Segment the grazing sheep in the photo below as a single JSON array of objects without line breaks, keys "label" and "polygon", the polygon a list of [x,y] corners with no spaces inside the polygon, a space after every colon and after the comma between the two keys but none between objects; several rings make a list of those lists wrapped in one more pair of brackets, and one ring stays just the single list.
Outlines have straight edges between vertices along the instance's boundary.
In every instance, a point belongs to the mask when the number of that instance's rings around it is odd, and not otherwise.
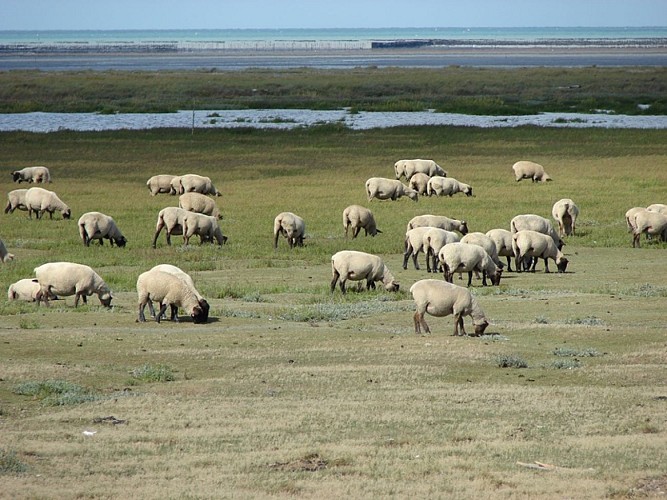
[{"label": "grazing sheep", "polygon": [[423,237],[430,227],[425,226],[408,230],[406,233],[404,243],[404,250],[403,269],[407,269],[407,265],[409,257],[412,256],[413,263],[416,270],[420,270],[417,259],[419,252],[424,249]]},{"label": "grazing sheep", "polygon": [[450,197],[457,193],[463,193],[467,196],[473,196],[473,190],[471,186],[449,177],[433,177],[428,180],[427,191],[428,196],[436,195],[437,196],[448,196]]},{"label": "grazing sheep", "polygon": [[23,182],[34,183],[51,183],[51,178],[50,173],[48,168],[43,166],[35,166],[31,167],[26,167],[20,170],[14,171],[12,173],[13,181],[19,183]]},{"label": "grazing sheep", "polygon": [[637,213],[647,211],[646,207],[634,207],[627,210],[625,214],[625,218],[628,229],[628,232],[634,232],[635,226],[634,220]]},{"label": "grazing sheep", "polygon": [[28,190],[29,189],[17,189],[11,191],[7,194],[8,202],[5,208],[4,212],[10,214],[17,209],[27,211],[28,207],[25,201],[25,196]]},{"label": "grazing sheep", "polygon": [[[172,319],[178,322],[178,316],[173,314],[174,309],[183,308],[189,315],[195,324],[207,322],[206,314],[202,308],[196,294],[188,285],[183,278],[169,272],[152,269],[141,274],[137,281],[137,288],[139,308],[138,321],[143,322],[147,321],[144,314],[145,305],[149,304],[149,308],[155,317],[155,321],[159,323],[168,306],[172,308]],[[153,311],[152,300],[161,304],[159,312]]]},{"label": "grazing sheep", "polygon": [[[37,301],[37,295],[40,290],[40,284],[34,279],[26,278],[18,281],[10,285],[8,289],[8,301],[18,300],[32,302]],[[49,300],[56,300],[57,296],[49,296]]]},{"label": "grazing sheep", "polygon": [[516,216],[511,220],[510,229],[513,234],[521,230],[530,230],[539,232],[551,236],[558,249],[562,249],[564,243],[563,241],[553,227],[552,223],[547,219],[538,215],[532,214],[522,214]]},{"label": "grazing sheep", "polygon": [[[438,255],[442,247],[447,244],[455,242],[459,242],[461,238],[458,233],[430,226],[423,236],[423,246],[426,256],[427,272],[437,272],[440,266]],[[430,264],[432,261],[432,267]]]},{"label": "grazing sheep", "polygon": [[430,333],[430,329],[423,316],[427,313],[436,317],[443,317],[454,314],[454,336],[466,335],[463,318],[469,315],[472,319],[476,337],[482,335],[489,324],[488,320],[475,298],[468,289],[441,280],[429,279],[424,279],[413,284],[410,290],[416,305],[414,316],[415,334],[421,334],[421,328],[426,333]]},{"label": "grazing sheep", "polygon": [[357,281],[366,280],[366,289],[375,289],[375,281],[382,281],[386,291],[397,292],[400,286],[381,258],[375,255],[357,251],[351,251],[347,250],[338,252],[331,257],[333,279],[332,280],[330,286],[332,293],[335,289],[336,283],[340,278],[340,288],[342,293],[346,294],[346,289],[345,285],[348,280],[353,281]]},{"label": "grazing sheep", "polygon": [[218,219],[222,219],[223,218],[214,200],[203,194],[195,192],[187,192],[179,196],[179,207],[189,211],[212,216]]},{"label": "grazing sheep", "polygon": [[274,227],[273,231],[274,241],[273,245],[275,250],[278,245],[278,239],[280,235],[284,236],[287,239],[290,249],[296,246],[303,246],[303,242],[305,235],[305,223],[302,218],[290,212],[282,212],[275,217],[274,222]]},{"label": "grazing sheep", "polygon": [[499,285],[502,273],[502,269],[496,265],[486,251],[480,246],[458,242],[445,245],[441,248],[438,257],[444,268],[444,276],[446,281],[452,282],[454,273],[468,272],[468,288],[472,283],[472,276],[474,271],[481,272],[483,277],[483,286],[487,286],[487,275],[491,281],[492,285]]},{"label": "grazing sheep", "polygon": [[[191,277],[178,267],[170,264],[161,264],[153,267],[150,271],[162,271],[173,275],[182,279],[187,286],[191,289],[197,299],[202,310],[203,311],[202,322],[207,322],[210,308],[209,304],[197,290]],[[174,304],[170,304],[171,311],[170,319],[173,321],[178,321],[178,307]],[[152,302],[148,302],[151,309],[151,313],[154,317],[154,310],[152,310]],[[160,308],[162,309],[162,303],[160,303]]]},{"label": "grazing sheep", "polygon": [[665,215],[667,215],[667,205],[663,204],[652,204],[647,207],[647,210],[661,213]]},{"label": "grazing sheep", "polygon": [[109,287],[99,275],[89,266],[70,262],[54,262],[41,265],[33,270],[40,285],[40,290],[35,297],[38,302],[44,302],[46,306],[50,297],[75,295],[74,307],[77,307],[80,299],[87,304],[87,296],[97,294],[101,304],[106,307],[111,307],[112,296]]},{"label": "grazing sheep", "polygon": [[418,193],[413,189],[403,184],[402,181],[376,177],[367,179],[365,186],[369,202],[374,198],[382,200],[390,199],[394,201],[403,196],[407,196],[414,201],[418,201]]},{"label": "grazing sheep", "polygon": [[29,217],[32,218],[32,213],[35,212],[37,220],[41,218],[46,211],[49,214],[51,220],[55,211],[60,211],[62,215],[63,219],[71,219],[71,210],[65,203],[60,200],[56,193],[39,187],[34,187],[27,190],[25,197],[25,203],[28,208]]},{"label": "grazing sheep", "polygon": [[463,235],[467,234],[469,232],[466,221],[462,220],[453,219],[443,216],[426,214],[413,217],[409,222],[407,226],[407,231],[416,227],[421,227],[425,226],[436,227],[450,231],[457,231]]},{"label": "grazing sheep", "polygon": [[515,256],[512,247],[512,233],[505,229],[498,228],[487,231],[486,236],[492,239],[496,246],[497,252],[499,257],[506,257],[507,261],[507,270],[511,273],[511,259]]},{"label": "grazing sheep", "polygon": [[362,227],[365,231],[365,235],[375,236],[377,234],[382,232],[377,228],[375,219],[371,211],[368,209],[359,205],[349,205],[343,212],[343,225],[345,229],[345,237],[348,238],[348,229],[352,228],[352,239],[356,238]]},{"label": "grazing sheep", "polygon": [[393,164],[397,181],[401,176],[405,176],[406,180],[410,180],[413,175],[417,173],[424,173],[430,177],[437,176],[447,177],[447,173],[434,161],[429,159],[413,159],[411,160],[400,160]]},{"label": "grazing sheep", "polygon": [[515,176],[516,181],[518,182],[523,179],[530,179],[534,182],[545,182],[553,180],[545,171],[543,166],[531,161],[518,161],[512,166]]},{"label": "grazing sheep", "polygon": [[171,193],[171,182],[176,176],[172,175],[162,174],[160,175],[156,175],[149,178],[146,184],[152,196],[162,193],[167,194]]},{"label": "grazing sheep", "polygon": [[154,235],[152,242],[152,248],[156,248],[157,239],[163,228],[166,228],[166,240],[168,245],[171,245],[171,235],[183,235],[183,218],[190,212],[178,207],[166,207],[159,212]]},{"label": "grazing sheep", "polygon": [[202,176],[195,174],[185,174],[187,175],[177,176],[172,179],[170,192],[172,195],[177,194],[181,194],[189,192],[197,192],[206,195],[210,195],[221,196],[221,194],[213,184],[209,177]]},{"label": "grazing sheep", "polygon": [[497,266],[502,268],[503,264],[500,262],[497,248],[493,239],[492,239],[484,233],[478,232],[472,232],[463,236],[460,241],[464,243],[476,245],[482,247],[488,254],[496,265]]},{"label": "grazing sheep", "polygon": [[100,212],[87,212],[80,217],[78,221],[79,233],[85,246],[89,246],[91,241],[95,239],[99,240],[100,245],[103,245],[104,237],[110,241],[111,246],[115,244],[119,247],[125,247],[127,240],[118,228],[113,218]]},{"label": "grazing sheep", "polygon": [[205,241],[213,242],[214,239],[219,246],[226,243],[227,237],[223,235],[216,218],[211,216],[193,212],[187,212],[183,219],[183,234],[184,244],[188,246],[190,238],[194,235],[200,236],[200,245]]},{"label": "grazing sheep", "polygon": [[9,253],[6,248],[4,243],[0,238],[0,260],[4,263],[8,262],[14,259],[15,258],[14,254]]},{"label": "grazing sheep", "polygon": [[576,220],[579,214],[579,209],[575,203],[570,199],[562,199],[556,202],[555,202],[552,208],[552,215],[558,224],[558,232],[560,237],[574,235],[576,228]]},{"label": "grazing sheep", "polygon": [[667,241],[667,215],[657,212],[646,210],[637,213],[634,218],[633,227],[633,247],[640,247],[640,237],[643,232],[648,236],[660,235],[661,241]]},{"label": "grazing sheep", "polygon": [[549,273],[548,263],[548,259],[554,260],[557,266],[559,274],[565,272],[568,262],[556,245],[550,236],[537,231],[527,230],[522,230],[513,234],[513,250],[515,254],[515,265],[517,272],[521,272],[520,263],[525,257],[534,257],[531,271],[534,273],[538,258],[543,258],[545,265],[545,273]]},{"label": "grazing sheep", "polygon": [[410,188],[416,191],[420,195],[426,195],[428,187],[429,181],[431,178],[426,173],[418,172],[413,175],[409,180],[408,184]]}]

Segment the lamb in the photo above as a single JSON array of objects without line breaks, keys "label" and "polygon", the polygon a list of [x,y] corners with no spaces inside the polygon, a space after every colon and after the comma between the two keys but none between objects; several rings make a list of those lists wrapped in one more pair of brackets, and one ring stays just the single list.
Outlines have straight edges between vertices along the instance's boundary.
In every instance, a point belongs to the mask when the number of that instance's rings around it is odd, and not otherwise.
[{"label": "lamb", "polygon": [[486,235],[494,241],[497,251],[499,257],[506,257],[507,261],[507,270],[511,273],[511,258],[515,257],[512,247],[512,233],[505,229],[498,228],[487,231]]},{"label": "lamb", "polygon": [[51,176],[48,168],[43,166],[34,166],[32,167],[26,167],[20,170],[14,171],[12,173],[13,181],[19,183],[23,182],[34,183],[51,183]]},{"label": "lamb", "polygon": [[0,260],[4,263],[8,262],[14,259],[15,258],[14,254],[9,253],[5,246],[4,242],[0,239]]},{"label": "lamb", "polygon": [[[162,271],[173,275],[183,280],[186,285],[191,289],[197,299],[202,310],[203,311],[202,322],[207,322],[210,306],[197,290],[191,277],[178,267],[168,264],[161,264],[153,267],[150,271]],[[172,321],[178,321],[177,312],[178,314],[178,307],[174,304],[170,304]],[[156,315],[152,307],[152,301],[148,303],[152,314]],[[160,303],[160,308],[162,309],[162,303]]]},{"label": "lamb", "polygon": [[152,248],[156,248],[157,239],[163,228],[166,228],[166,240],[168,245],[171,245],[171,235],[183,235],[183,218],[190,212],[178,207],[166,207],[159,212],[154,235],[152,242]]},{"label": "lamb", "polygon": [[428,180],[427,191],[428,196],[436,195],[437,196],[448,196],[450,197],[457,193],[463,193],[468,197],[473,196],[473,190],[471,186],[449,177],[433,177]]},{"label": "lamb", "polygon": [[74,307],[77,307],[80,299],[87,304],[87,296],[97,294],[101,304],[106,307],[111,308],[112,294],[107,284],[90,266],[69,262],[52,262],[40,266],[34,269],[40,289],[36,296],[37,302],[44,302],[47,307],[49,298],[55,295],[60,296],[75,295]]},{"label": "lamb", "polygon": [[365,231],[365,236],[369,235],[373,237],[382,232],[377,228],[375,219],[373,213],[366,208],[359,205],[349,205],[343,212],[343,225],[345,229],[345,237],[348,238],[348,229],[352,228],[352,239],[356,238],[362,227]]},{"label": "lamb", "polygon": [[156,175],[149,178],[146,184],[152,196],[162,193],[168,194],[171,193],[171,182],[177,176],[164,174],[159,174],[161,175]]},{"label": "lamb", "polygon": [[52,220],[54,211],[60,211],[62,215],[63,219],[71,219],[71,209],[58,197],[56,193],[39,187],[34,187],[27,190],[25,197],[25,203],[28,208],[29,216],[31,219],[33,211],[36,215],[36,219],[40,219],[46,211]]},{"label": "lamb", "polygon": [[430,333],[430,329],[424,318],[425,313],[438,317],[443,317],[454,314],[454,336],[466,335],[463,318],[467,316],[471,316],[476,336],[483,335],[485,330],[488,326],[489,322],[474,296],[465,288],[445,281],[433,279],[424,279],[413,284],[410,290],[416,305],[414,316],[415,334],[421,334],[422,326],[425,333]]},{"label": "lamb", "polygon": [[188,174],[174,177],[171,182],[171,194],[181,194],[189,192],[197,192],[206,195],[208,194],[217,196],[221,196],[221,194],[213,184],[209,177],[202,176],[195,174]]},{"label": "lamb", "polygon": [[101,246],[105,237],[110,241],[111,246],[115,244],[119,247],[125,247],[127,240],[118,228],[113,218],[100,212],[87,212],[80,217],[78,221],[79,233],[85,246],[90,246],[90,242],[94,239],[98,239]]},{"label": "lamb", "polygon": [[405,176],[406,180],[410,180],[413,175],[417,173],[424,173],[430,177],[437,176],[447,177],[447,173],[434,161],[429,159],[413,159],[411,160],[400,160],[393,164],[397,181],[401,176]]},{"label": "lamb", "polygon": [[542,165],[529,161],[517,161],[512,167],[517,182],[523,179],[530,179],[534,182],[545,182],[553,180],[545,171]]},{"label": "lamb", "polygon": [[374,198],[382,200],[390,199],[394,201],[403,196],[407,196],[414,201],[418,201],[418,193],[413,189],[403,184],[402,181],[376,177],[367,179],[365,186],[369,202]]},{"label": "lamb", "polygon": [[633,241],[633,247],[640,247],[640,237],[643,232],[651,236],[660,235],[661,241],[667,241],[667,215],[657,212],[646,210],[637,213],[634,218]]},{"label": "lamb", "polygon": [[347,280],[356,281],[366,280],[366,289],[375,289],[375,281],[382,281],[386,291],[393,292],[397,292],[400,286],[392,274],[379,256],[357,251],[344,250],[338,252],[331,257],[332,269],[333,277],[330,286],[332,292],[334,291],[338,280],[340,279],[340,290],[344,295],[346,292],[346,284]]},{"label": "lamb", "polygon": [[463,236],[460,241],[464,243],[476,245],[482,247],[488,254],[496,265],[497,266],[502,268],[503,264],[500,262],[497,248],[493,239],[492,239],[484,233],[478,232],[472,232]]},{"label": "lamb", "polygon": [[667,205],[665,204],[652,204],[647,207],[647,210],[661,213],[667,215]]},{"label": "lamb", "polygon": [[[40,290],[40,284],[34,279],[26,278],[18,281],[10,285],[8,289],[8,301],[18,300],[32,302],[37,301],[37,294]],[[49,300],[56,300],[57,296],[54,295],[49,297]]]},{"label": "lamb", "polygon": [[531,271],[534,273],[538,258],[544,259],[545,267],[545,273],[549,273],[548,262],[548,258],[555,261],[559,273],[565,272],[568,264],[568,260],[563,255],[550,236],[537,231],[527,230],[521,230],[513,234],[513,249],[515,256],[515,265],[517,272],[521,272],[520,261],[526,257],[534,257]]},{"label": "lamb", "polygon": [[521,230],[533,230],[551,236],[558,249],[562,249],[564,243],[549,220],[538,215],[532,214],[522,214],[516,216],[511,220],[510,229],[513,234]]},{"label": "lamb", "polygon": [[4,212],[10,214],[17,209],[27,211],[28,207],[25,201],[25,196],[28,190],[29,189],[17,189],[11,191],[7,194],[8,202],[5,208]]},{"label": "lamb", "polygon": [[428,184],[431,177],[424,173],[418,172],[413,175],[409,180],[408,184],[410,188],[416,191],[420,195],[427,195]]},{"label": "lamb", "polygon": [[444,268],[444,276],[446,281],[452,282],[454,273],[468,272],[468,288],[472,283],[473,270],[483,274],[483,286],[487,286],[487,276],[490,278],[492,285],[499,285],[502,273],[502,269],[496,265],[486,251],[480,246],[458,242],[444,245],[440,251],[438,257]]},{"label": "lamb", "polygon": [[214,201],[207,196],[196,192],[187,192],[179,196],[179,207],[189,211],[212,216],[218,219],[222,219],[223,217]]},{"label": "lamb", "polygon": [[467,222],[463,220],[453,219],[443,216],[426,214],[414,217],[410,220],[407,226],[407,230],[417,227],[421,227],[425,226],[436,227],[450,231],[457,231],[464,235],[468,233]]},{"label": "lamb", "polygon": [[417,259],[419,252],[423,250],[424,246],[423,239],[424,239],[424,235],[430,227],[425,226],[408,230],[406,233],[404,243],[404,250],[403,269],[407,269],[407,263],[410,256],[412,256],[413,263],[416,270],[420,270]]},{"label": "lamb", "polygon": [[552,215],[558,224],[558,230],[559,236],[569,236],[575,234],[576,226],[576,220],[579,214],[579,209],[575,203],[570,199],[565,198],[555,202],[552,208]]},{"label": "lamb", "polygon": [[[434,227],[429,227],[423,236],[423,246],[426,256],[427,272],[437,272],[440,266],[438,255],[441,248],[447,244],[460,241],[461,238],[458,233]],[[430,264],[432,261],[432,267]]]},{"label": "lamb", "polygon": [[191,212],[186,212],[183,221],[183,234],[184,244],[188,245],[191,237],[196,234],[200,237],[200,245],[205,241],[211,241],[215,240],[219,246],[226,243],[227,237],[223,235],[216,218],[208,215]]},{"label": "lamb", "polygon": [[[155,315],[155,321],[159,323],[168,306],[172,308],[172,313],[180,307],[186,310],[195,324],[206,323],[206,314],[202,308],[196,294],[186,283],[182,277],[160,270],[152,269],[143,273],[138,277],[137,284],[138,301],[139,305],[138,321],[146,322],[144,311],[146,305],[150,303],[149,308],[153,313],[152,301],[156,301],[161,304],[160,310]],[[178,322],[178,317],[174,315],[173,319]]]},{"label": "lamb", "polygon": [[288,212],[282,212],[275,217],[274,222],[274,227],[273,231],[274,241],[273,245],[275,250],[277,249],[279,236],[282,235],[287,239],[290,249],[296,246],[303,246],[303,242],[305,235],[305,223],[303,219],[294,213]]}]

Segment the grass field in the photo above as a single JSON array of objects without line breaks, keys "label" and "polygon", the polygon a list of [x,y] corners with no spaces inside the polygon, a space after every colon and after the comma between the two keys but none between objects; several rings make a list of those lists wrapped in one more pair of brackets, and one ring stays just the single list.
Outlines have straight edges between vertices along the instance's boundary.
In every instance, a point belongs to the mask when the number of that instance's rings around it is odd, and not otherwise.
[{"label": "grass field", "polygon": [[[54,180],[50,187],[72,208],[74,220],[28,220],[25,211],[0,216],[0,236],[17,259],[0,267],[0,289],[31,274],[34,267],[47,261],[70,260],[93,266],[114,290],[114,309],[104,310],[95,297],[75,310],[70,296],[48,308],[0,300],[0,497],[161,498],[406,498],[636,498],[661,496],[667,489],[667,338],[664,327],[667,288],[666,243],[651,241],[634,250],[622,216],[628,208],[666,201],[667,134],[661,130],[490,129],[434,127],[360,131],[325,127],[290,131],[220,130],[28,134],[2,133],[3,169],[0,191],[15,189],[8,172],[19,166],[49,165]],[[499,287],[483,287],[476,281],[472,290],[492,322],[483,338],[452,337],[452,318],[428,318],[432,335],[414,335],[409,286],[428,274],[401,266],[405,224],[414,215],[431,212],[466,219],[474,232],[505,226],[516,213],[537,213],[550,218],[551,205],[563,196],[575,199],[581,210],[578,234],[567,239],[564,251],[571,263],[566,274],[506,273]],[[182,247],[180,237],[168,248],[162,235],[155,250],[150,247],[157,211],[178,201],[172,196],[150,197],[144,182],[156,173],[209,175],[224,195],[218,199],[228,245]],[[173,263],[189,272],[212,307],[209,324],[137,322],[136,277],[157,263]],[[393,162],[408,157],[432,157],[453,177],[472,185],[477,196],[367,202],[363,185],[368,176],[393,177]],[[348,248],[380,254],[401,284],[401,292],[329,292],[331,253]],[[90,209],[112,214],[129,241],[125,249],[81,245],[75,219]],[[283,240],[272,249],[273,216],[285,209],[303,216],[307,226],[306,246],[290,251]],[[353,202],[372,208],[382,235],[344,240],[341,211]],[[519,158],[541,162],[555,181],[545,184],[515,183],[510,166]]]}]

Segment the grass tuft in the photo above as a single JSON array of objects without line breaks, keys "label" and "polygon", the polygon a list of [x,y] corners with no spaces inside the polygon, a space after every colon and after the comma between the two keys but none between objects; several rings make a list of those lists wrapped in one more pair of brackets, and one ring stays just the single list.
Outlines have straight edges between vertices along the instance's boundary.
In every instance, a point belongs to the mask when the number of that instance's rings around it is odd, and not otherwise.
[{"label": "grass tuft", "polygon": [[503,368],[527,368],[528,364],[525,360],[518,355],[514,354],[510,354],[508,355],[498,355],[496,358],[496,363],[498,367]]},{"label": "grass tuft", "polygon": [[172,370],[169,366],[161,364],[152,365],[147,363],[130,371],[131,376],[135,379],[144,382],[168,382],[176,379]]},{"label": "grass tuft", "polygon": [[24,473],[28,470],[28,466],[19,460],[15,451],[12,450],[0,449],[0,475],[12,475]]},{"label": "grass tuft", "polygon": [[32,396],[46,406],[65,406],[81,404],[98,400],[101,397],[88,389],[68,381],[60,380],[49,380],[45,381],[37,381],[25,382],[17,385],[13,388],[13,392],[19,395]]}]

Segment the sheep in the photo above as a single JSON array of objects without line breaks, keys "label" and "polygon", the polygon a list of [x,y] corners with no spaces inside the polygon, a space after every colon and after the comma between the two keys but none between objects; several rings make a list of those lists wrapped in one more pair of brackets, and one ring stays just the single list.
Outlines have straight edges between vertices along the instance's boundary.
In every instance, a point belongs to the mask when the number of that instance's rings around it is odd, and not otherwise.
[{"label": "sheep", "polygon": [[425,279],[416,282],[411,286],[410,291],[415,302],[416,308],[414,315],[415,334],[421,334],[422,326],[425,333],[430,333],[430,329],[423,316],[427,313],[436,317],[443,317],[454,314],[454,336],[461,336],[465,335],[463,316],[471,316],[476,336],[483,335],[485,330],[488,326],[489,322],[474,296],[465,288],[445,281],[433,279]]},{"label": "sheep", "polygon": [[450,231],[457,231],[463,235],[467,234],[469,230],[467,226],[467,222],[463,220],[453,219],[443,216],[427,214],[413,217],[409,222],[407,226],[407,231],[416,227],[421,227],[425,226],[436,227]]},{"label": "sheep", "polygon": [[646,207],[634,207],[627,210],[625,214],[625,218],[628,229],[628,232],[634,232],[635,226],[634,220],[637,213],[647,211]]},{"label": "sheep", "polygon": [[[153,311],[152,301],[156,301],[161,304],[159,311],[154,314],[156,322],[159,323],[168,306],[172,308],[172,313],[180,307],[186,310],[195,324],[206,323],[206,314],[202,308],[196,294],[188,285],[183,278],[171,273],[160,270],[152,269],[141,274],[137,280],[137,289],[139,309],[138,322],[146,322],[144,311],[145,307],[148,303],[152,313]],[[174,315],[172,319],[178,322],[178,317]]]},{"label": "sheep", "polygon": [[275,216],[273,234],[274,240],[273,245],[274,249],[277,249],[279,236],[282,235],[287,239],[290,249],[296,246],[303,246],[303,242],[305,235],[305,223],[303,219],[294,213],[288,212],[283,212]]},{"label": "sheep", "polygon": [[661,213],[665,215],[667,215],[667,205],[663,204],[652,204],[647,207],[647,210]]},{"label": "sheep", "polygon": [[423,250],[424,246],[423,239],[425,233],[430,227],[425,226],[411,229],[406,232],[404,243],[404,249],[403,270],[407,269],[407,265],[409,257],[412,256],[413,263],[416,270],[420,270],[417,259],[419,252]]},{"label": "sheep", "polygon": [[[8,301],[18,300],[32,302],[37,301],[37,294],[40,290],[40,285],[35,279],[29,278],[24,278],[10,285],[8,289]],[[58,296],[52,295],[48,300],[56,300]]]},{"label": "sheep", "polygon": [[527,230],[522,230],[513,234],[513,249],[515,256],[515,265],[517,272],[521,272],[520,261],[526,257],[534,257],[531,271],[534,273],[538,258],[544,259],[545,267],[545,273],[549,273],[548,263],[548,259],[554,260],[558,269],[558,273],[564,273],[568,265],[568,261],[557,247],[553,240],[550,236],[537,231]]},{"label": "sheep", "polygon": [[221,220],[223,217],[214,201],[207,196],[196,192],[187,192],[179,196],[179,207],[192,212],[195,212],[211,216]]},{"label": "sheep", "polygon": [[49,298],[55,295],[60,296],[75,295],[74,307],[77,307],[80,299],[87,304],[87,296],[97,294],[101,304],[106,307],[111,308],[112,294],[107,284],[90,266],[69,262],[52,262],[40,266],[34,269],[36,279],[40,285],[40,289],[36,296],[37,302],[44,302],[47,307]]},{"label": "sheep", "polygon": [[551,236],[558,249],[561,250],[564,245],[563,241],[553,227],[553,226],[549,220],[538,215],[532,214],[522,214],[514,217],[510,223],[510,229],[513,234],[521,230],[533,230]]},{"label": "sheep", "polygon": [[500,262],[497,248],[493,239],[492,239],[484,233],[478,232],[470,232],[462,237],[460,241],[463,243],[477,245],[483,248],[488,254],[496,265],[497,266],[502,268],[503,264]]},{"label": "sheep", "polygon": [[343,210],[343,226],[345,230],[345,237],[348,238],[348,229],[352,228],[352,239],[356,238],[362,227],[365,231],[365,236],[369,235],[373,237],[382,232],[377,228],[375,219],[373,213],[368,209],[359,205],[351,205]]},{"label": "sheep", "polygon": [[428,175],[429,177],[438,176],[446,177],[447,173],[434,161],[429,159],[413,159],[411,160],[399,160],[394,165],[395,174],[397,181],[401,176],[405,176],[406,180],[410,180],[413,175],[417,173],[423,173]]},{"label": "sheep", "polygon": [[[173,275],[182,279],[185,283],[192,291],[197,299],[202,310],[203,311],[202,322],[207,322],[210,308],[209,304],[197,290],[191,277],[178,267],[170,264],[160,264],[155,266],[150,270],[155,271],[162,271]],[[172,321],[178,321],[177,312],[178,314],[178,307],[174,304],[170,304]],[[152,308],[152,302],[149,302],[149,307],[154,316],[154,311]],[[160,303],[160,308],[162,309],[162,303]]]},{"label": "sheep", "polygon": [[434,227],[429,227],[423,235],[423,246],[426,256],[427,272],[437,272],[440,265],[438,258],[439,251],[446,244],[460,241],[461,238],[458,233]]},{"label": "sheep", "polygon": [[28,208],[29,217],[32,218],[32,213],[35,212],[37,220],[41,218],[45,212],[49,213],[51,220],[55,211],[60,211],[62,215],[63,219],[71,219],[71,209],[58,197],[56,193],[39,187],[34,187],[27,190],[25,197],[25,203]]},{"label": "sheep", "polygon": [[19,183],[23,182],[34,183],[51,183],[51,176],[48,168],[43,166],[34,166],[32,167],[26,167],[20,170],[14,171],[12,173],[13,181]]},{"label": "sheep", "polygon": [[417,172],[411,177],[410,177],[408,185],[410,188],[418,192],[419,195],[426,195],[429,181],[431,178],[426,174],[421,172]]},{"label": "sheep", "polygon": [[471,186],[449,177],[433,177],[429,179],[427,186],[427,192],[428,196],[436,195],[437,196],[448,196],[450,197],[457,193],[463,193],[468,197],[473,196],[473,190]]},{"label": "sheep", "polygon": [[4,242],[0,239],[0,260],[4,263],[8,262],[14,259],[15,258],[14,254],[9,253],[5,246]]},{"label": "sheep", "polygon": [[552,181],[552,179],[545,171],[542,165],[529,161],[517,161],[512,167],[517,183],[523,179],[530,179],[534,182],[543,182]]},{"label": "sheep", "polygon": [[104,237],[110,241],[111,246],[115,244],[119,247],[125,247],[127,240],[118,228],[113,218],[100,212],[87,212],[80,217],[78,221],[79,233],[85,246],[90,246],[90,242],[94,239],[98,239],[102,246]]},{"label": "sheep", "polygon": [[221,196],[221,194],[213,184],[209,177],[202,176],[195,174],[185,174],[187,175],[177,176],[172,179],[170,192],[172,195],[190,192],[197,192],[206,195],[208,194],[217,196]]},{"label": "sheep", "polygon": [[148,188],[152,197],[158,194],[163,193],[167,194],[171,193],[171,181],[177,176],[164,174],[161,174],[150,177],[146,183],[147,188]]},{"label": "sheep", "polygon": [[390,199],[394,201],[403,196],[407,196],[414,201],[418,201],[418,193],[413,189],[403,184],[402,181],[376,177],[374,177],[367,180],[365,185],[369,203],[374,198],[381,200],[385,200]]},{"label": "sheep", "polygon": [[4,212],[10,214],[17,209],[27,211],[28,207],[25,201],[25,196],[28,190],[29,189],[17,189],[11,191],[7,194],[8,202],[5,208]]},{"label": "sheep", "polygon": [[346,284],[347,280],[356,281],[366,280],[366,289],[375,289],[375,281],[382,281],[386,291],[393,292],[397,292],[400,286],[392,274],[379,256],[357,251],[344,250],[338,252],[331,257],[332,269],[332,273],[333,277],[330,286],[332,292],[334,291],[338,280],[340,279],[340,290],[344,295],[346,292]]},{"label": "sheep", "polygon": [[579,209],[575,203],[570,199],[565,198],[555,202],[552,208],[552,215],[558,224],[558,232],[560,237],[574,235],[576,228],[576,220],[579,214]]},{"label": "sheep", "polygon": [[473,271],[482,272],[483,276],[483,286],[487,286],[487,276],[490,278],[492,285],[499,285],[502,273],[502,269],[496,265],[486,251],[481,246],[457,242],[444,245],[440,251],[438,257],[444,268],[444,276],[445,280],[451,283],[453,278],[454,273],[468,272],[468,287],[471,286]]},{"label": "sheep", "polygon": [[219,246],[226,243],[227,237],[223,235],[216,218],[208,215],[191,212],[186,212],[183,221],[183,233],[184,245],[188,245],[191,237],[196,234],[200,237],[200,245],[205,241],[211,241],[215,240]]},{"label": "sheep", "polygon": [[496,246],[497,252],[499,257],[506,257],[507,263],[507,270],[511,273],[511,259],[515,256],[512,247],[512,233],[505,229],[496,228],[498,229],[492,229],[486,232],[486,236],[492,239]]},{"label": "sheep", "polygon": [[651,236],[660,235],[661,241],[667,241],[667,215],[657,212],[646,210],[637,213],[634,218],[633,241],[633,247],[640,247],[640,237],[643,232]]},{"label": "sheep", "polygon": [[166,240],[168,245],[171,245],[171,235],[183,235],[183,218],[190,212],[178,207],[166,207],[159,212],[154,235],[152,242],[152,248],[156,248],[157,239],[163,228],[166,228]]}]

